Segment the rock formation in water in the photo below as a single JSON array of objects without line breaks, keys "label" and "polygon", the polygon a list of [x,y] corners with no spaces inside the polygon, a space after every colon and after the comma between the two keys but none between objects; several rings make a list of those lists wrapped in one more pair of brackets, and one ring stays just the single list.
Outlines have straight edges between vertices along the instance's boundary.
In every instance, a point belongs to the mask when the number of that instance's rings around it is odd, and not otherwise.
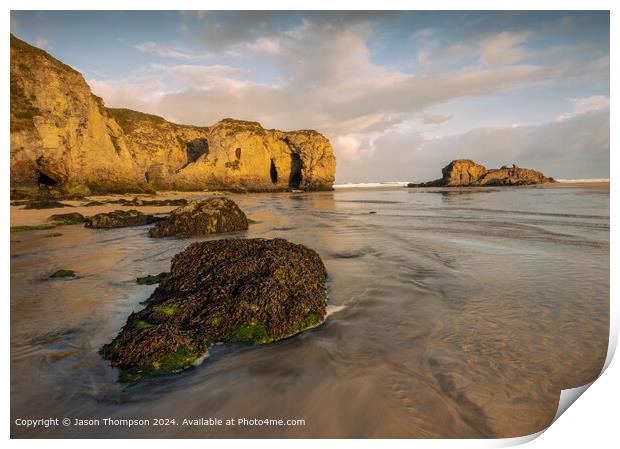
[{"label": "rock formation in water", "polygon": [[223,239],[194,243],[173,258],[170,272],[161,278],[160,284],[150,298],[145,309],[130,315],[125,325],[116,338],[101,349],[101,355],[127,374],[126,380],[137,380],[146,374],[161,374],[179,371],[189,366],[206,353],[211,344],[222,342],[261,344],[280,340],[322,323],[326,315],[326,270],[318,254],[309,248],[280,239]]},{"label": "rock formation in water", "polygon": [[144,206],[183,206],[188,204],[188,201],[185,199],[173,199],[151,200],[143,199],[136,197],[130,200],[124,198],[120,198],[116,200],[110,200],[103,202],[99,202],[99,205],[106,204],[119,204],[125,206],[141,207]]},{"label": "rock formation in water", "polygon": [[503,166],[498,169],[489,169],[470,160],[454,160],[442,169],[442,178],[432,181],[418,184],[412,183],[408,184],[408,187],[453,187],[486,186],[527,185],[539,184],[555,182],[553,178],[547,177],[542,173],[538,171],[530,169],[517,167],[514,163],[511,167]]},{"label": "rock formation in water", "polygon": [[180,236],[184,237],[195,236],[203,236],[211,234],[247,230],[248,226],[247,217],[232,199],[221,197],[216,197],[205,200],[193,201],[186,205],[173,210],[168,217],[158,222],[149,232],[150,237],[157,237]]},{"label": "rock formation in water", "polygon": [[[24,202],[24,209],[51,209],[69,207],[75,207],[71,205],[59,202],[49,198],[41,198],[39,199],[35,199],[28,201]],[[14,202],[13,204],[18,205]]]},{"label": "rock formation in water", "polygon": [[142,226],[156,222],[158,219],[152,215],[148,215],[136,210],[133,209],[129,210],[118,210],[107,213],[100,213],[88,218],[84,227],[98,229],[107,229],[125,227]]},{"label": "rock formation in water", "polygon": [[335,159],[330,142],[318,132],[308,130],[287,132],[265,129],[259,123],[229,119],[225,119],[209,127],[188,126],[172,123],[160,117],[129,110],[105,108],[102,99],[93,94],[81,74],[43,51],[26,43],[11,35],[11,104],[10,109],[11,149],[10,164],[12,188],[34,188],[40,186],[64,193],[128,192],[132,191],[217,189],[267,191],[292,189],[321,190],[331,189],[334,181]]},{"label": "rock formation in water", "polygon": [[54,223],[58,225],[69,225],[85,223],[89,220],[80,213],[74,212],[73,213],[57,214],[51,215],[46,221]]}]

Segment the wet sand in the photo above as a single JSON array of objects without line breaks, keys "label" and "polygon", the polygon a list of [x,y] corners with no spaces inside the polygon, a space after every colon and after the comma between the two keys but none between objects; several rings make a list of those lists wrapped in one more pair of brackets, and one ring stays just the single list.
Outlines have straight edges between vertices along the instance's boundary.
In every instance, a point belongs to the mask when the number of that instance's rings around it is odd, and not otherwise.
[{"label": "wet sand", "polygon": [[[97,349],[114,337],[127,318],[156,287],[136,285],[134,277],[168,270],[171,257],[196,239],[149,239],[146,227],[94,231],[79,225],[11,234],[11,420],[21,417],[142,418],[228,417],[305,419],[304,426],[262,427],[255,426],[219,427],[190,426],[113,428],[98,427],[30,429],[12,426],[12,437],[415,437],[507,437],[531,434],[547,426],[555,414],[560,391],[595,380],[606,356],[609,323],[609,186],[551,185],[540,188],[493,188],[486,191],[446,191],[427,189],[344,189],[333,192],[230,195],[255,222],[247,232],[212,237],[281,237],[316,249],[328,269],[330,316],[323,326],[290,339],[261,347],[216,346],[202,365],[175,376],[155,379],[136,385],[119,385],[117,372],[98,356]],[[90,215],[104,211],[133,208],[149,213],[166,213],[174,207],[130,207],[115,205],[25,211],[11,206],[11,226],[42,224],[52,214],[74,212]],[[59,268],[75,269],[79,277],[73,280],[47,280],[49,274]],[[192,199],[207,193],[169,193],[161,196]]]}]

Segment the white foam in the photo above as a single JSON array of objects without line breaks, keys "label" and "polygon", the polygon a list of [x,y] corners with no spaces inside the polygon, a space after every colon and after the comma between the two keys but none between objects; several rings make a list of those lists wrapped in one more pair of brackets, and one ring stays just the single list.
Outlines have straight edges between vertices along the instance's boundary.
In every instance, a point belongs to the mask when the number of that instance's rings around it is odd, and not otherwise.
[{"label": "white foam", "polygon": [[610,182],[610,178],[587,178],[583,179],[557,179],[555,180],[561,183],[585,183],[606,182]]},{"label": "white foam", "polygon": [[196,367],[199,366],[207,359],[209,355],[208,352],[204,354],[196,359],[191,365]]},{"label": "white foam", "polygon": [[326,309],[326,318],[345,309],[346,306],[342,305],[338,306],[334,305],[328,305]]},{"label": "white foam", "polygon": [[[334,184],[333,187],[335,189],[358,188],[369,188],[392,187],[405,187],[411,182],[399,181],[395,181],[393,182],[378,182],[356,183],[352,183]],[[584,178],[582,179],[557,179],[555,180],[561,183],[587,183],[606,182],[610,182],[610,178]]]},{"label": "white foam", "polygon": [[365,188],[388,187],[406,187],[410,182],[369,182],[367,183],[352,183],[336,184],[332,187],[336,189],[349,188]]}]

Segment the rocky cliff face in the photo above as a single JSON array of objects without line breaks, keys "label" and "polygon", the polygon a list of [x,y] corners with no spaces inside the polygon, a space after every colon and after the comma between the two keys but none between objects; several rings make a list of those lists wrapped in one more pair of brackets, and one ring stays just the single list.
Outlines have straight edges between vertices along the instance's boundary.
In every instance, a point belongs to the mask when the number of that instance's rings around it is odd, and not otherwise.
[{"label": "rocky cliff face", "polygon": [[418,184],[409,184],[409,187],[449,187],[482,186],[521,185],[528,185],[555,182],[553,178],[547,177],[542,173],[535,170],[517,167],[516,165],[512,165],[512,167],[504,166],[498,169],[489,169],[470,160],[454,160],[442,169],[442,178],[429,182]]},{"label": "rocky cliff face", "polygon": [[296,131],[288,132],[264,129],[259,123],[225,119],[209,127],[188,126],[171,123],[160,117],[129,110],[105,108],[101,99],[92,94],[81,74],[39,49],[11,36],[11,188],[33,188],[42,183],[65,193],[145,191],[174,189],[182,190],[223,189],[263,191],[294,189],[311,190],[331,189],[334,181],[335,159],[331,145],[326,138],[316,131]]},{"label": "rocky cliff face", "polygon": [[11,36],[10,92],[11,96],[10,116],[11,122],[10,151],[11,187],[31,187],[37,185],[37,180],[49,185],[62,186],[66,190],[83,190],[87,186],[96,185],[114,190],[114,186],[121,188],[129,184],[138,188],[135,168],[130,154],[123,142],[123,133],[117,123],[107,115],[101,99],[93,95],[81,74],[53,58],[46,53]]}]

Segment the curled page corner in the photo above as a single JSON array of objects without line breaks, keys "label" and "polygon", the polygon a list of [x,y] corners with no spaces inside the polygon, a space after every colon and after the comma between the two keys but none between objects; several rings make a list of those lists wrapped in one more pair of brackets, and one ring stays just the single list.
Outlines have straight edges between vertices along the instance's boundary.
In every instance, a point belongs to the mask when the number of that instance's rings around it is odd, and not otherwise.
[{"label": "curled page corner", "polygon": [[553,419],[551,425],[582,395],[595,381],[586,384],[575,388],[561,390],[560,397],[556,414]]},{"label": "curled page corner", "polygon": [[578,387],[561,390],[558,404],[558,408],[554,417],[548,427],[538,432],[525,436],[496,440],[496,447],[509,447],[524,444],[536,439],[552,426],[559,417],[603,374],[610,364],[615,352],[617,345],[617,328],[614,324],[615,313],[611,307],[610,326],[610,334],[606,359],[603,368],[597,378],[593,381]]},{"label": "curled page corner", "polygon": [[[561,390],[557,411],[549,427],[596,381],[605,371],[611,363],[617,346],[617,327],[613,325],[614,321],[610,319],[611,324],[610,327],[610,334],[607,353],[604,365],[601,371],[595,380],[591,382],[578,387]],[[613,311],[609,311],[613,314]]]},{"label": "curled page corner", "polygon": [[510,447],[525,444],[536,439],[541,435],[575,402],[594,382],[593,382],[574,388],[561,390],[557,411],[550,425],[544,429],[535,433],[518,437],[508,438],[496,440],[496,447]]},{"label": "curled page corner", "polygon": [[600,373],[594,381],[578,387],[562,390],[561,392],[557,411],[550,426],[599,378],[603,374],[610,364],[614,356],[617,347],[618,339],[618,317],[616,313],[616,309],[610,301],[610,331],[608,343],[608,349],[604,365]]}]

